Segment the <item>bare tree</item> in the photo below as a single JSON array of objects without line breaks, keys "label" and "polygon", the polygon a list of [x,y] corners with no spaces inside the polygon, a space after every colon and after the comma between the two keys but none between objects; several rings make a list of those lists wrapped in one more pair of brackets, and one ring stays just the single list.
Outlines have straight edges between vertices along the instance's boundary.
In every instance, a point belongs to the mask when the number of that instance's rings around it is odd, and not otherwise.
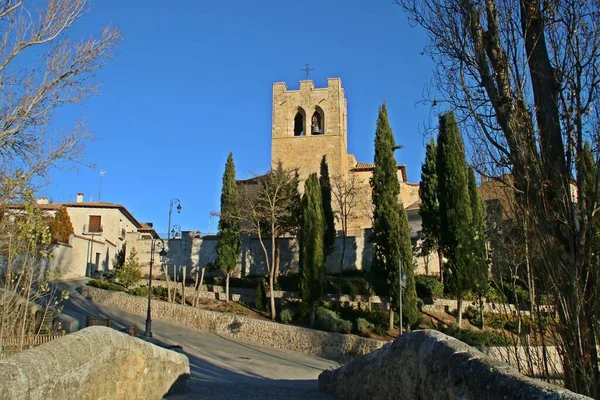
[{"label": "bare tree", "polygon": [[[278,166],[265,175],[256,177],[248,181],[239,182],[239,196],[241,213],[237,217],[242,220],[242,230],[248,230],[257,236],[264,255],[268,276],[271,311],[271,319],[275,320],[276,314],[274,295],[274,287],[278,252],[276,251],[277,245],[277,239],[283,235],[293,232],[298,229],[300,214],[300,199],[297,191],[298,177],[296,171],[284,169],[280,163]],[[270,242],[270,246],[267,250],[267,242]]]},{"label": "bare tree", "polygon": [[[425,29],[430,40],[425,52],[434,60],[435,104],[446,105],[459,116],[465,132],[471,140],[474,161],[481,174],[502,180],[509,176],[519,210],[516,217],[524,223],[529,251],[539,256],[539,262],[531,264],[532,274],[542,285],[536,288],[552,295],[558,323],[551,324],[565,371],[565,387],[580,393],[600,398],[600,372],[598,368],[598,353],[600,309],[597,229],[598,179],[597,166],[591,167],[585,163],[584,142],[591,142],[597,159],[600,83],[600,5],[597,1],[575,0],[544,2],[537,0],[395,0],[407,13],[412,21]],[[590,175],[596,176],[594,190],[585,187]]]},{"label": "bare tree", "polygon": [[[346,249],[346,245],[348,234],[348,224],[350,220],[354,218],[358,202],[359,188],[356,175],[352,174],[348,176],[334,176],[331,183],[333,200],[336,207],[335,216],[336,220],[340,223],[342,235],[342,252],[340,260],[339,274],[341,279],[343,271]],[[341,301],[341,281],[338,290],[338,305]]]},{"label": "bare tree", "polygon": [[[112,55],[114,47],[120,39],[120,31],[109,27],[105,28],[98,39],[93,38],[79,42],[73,42],[65,34],[86,11],[87,0],[51,0],[35,5],[19,0],[2,0],[0,4],[0,21],[3,27],[0,36],[0,156],[2,163],[0,174],[7,177],[19,170],[29,183],[32,177],[46,176],[50,167],[61,161],[79,161],[83,153],[83,142],[93,137],[81,119],[69,130],[58,129],[52,125],[57,108],[68,103],[76,103],[97,93],[98,85],[91,79]],[[26,69],[19,61],[37,51],[40,55],[40,63],[29,62]]]}]

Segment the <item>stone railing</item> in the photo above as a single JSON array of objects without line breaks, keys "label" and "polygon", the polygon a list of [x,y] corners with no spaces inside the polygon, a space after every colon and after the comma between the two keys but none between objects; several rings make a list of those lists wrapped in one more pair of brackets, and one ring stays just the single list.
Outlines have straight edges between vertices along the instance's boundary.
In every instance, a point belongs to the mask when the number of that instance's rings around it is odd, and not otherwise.
[{"label": "stone railing", "polygon": [[[301,353],[318,356],[338,361],[343,361],[353,359],[383,346],[385,342],[362,338],[354,335],[346,335],[325,332],[229,314],[209,311],[196,308],[189,306],[155,300],[151,304],[152,318],[191,328],[231,337],[236,339],[274,348],[284,349]],[[114,292],[87,286],[82,286],[82,295],[96,303],[117,308],[124,311],[140,315],[146,315],[147,307],[147,298],[129,295],[121,292]]]},{"label": "stone railing", "polygon": [[523,376],[511,367],[487,356],[473,348],[455,339],[436,331],[428,330],[421,330],[408,333],[370,354],[361,357],[335,370],[323,372],[319,377],[319,390],[343,399],[388,399],[392,398],[453,399],[552,399],[587,399],[587,397],[575,394],[565,389]]},{"label": "stone railing", "polygon": [[5,400],[14,399],[108,399],[162,399],[166,393],[185,389],[190,372],[188,358],[184,355],[147,343],[109,328],[96,326],[84,329],[0,361],[0,398]]}]

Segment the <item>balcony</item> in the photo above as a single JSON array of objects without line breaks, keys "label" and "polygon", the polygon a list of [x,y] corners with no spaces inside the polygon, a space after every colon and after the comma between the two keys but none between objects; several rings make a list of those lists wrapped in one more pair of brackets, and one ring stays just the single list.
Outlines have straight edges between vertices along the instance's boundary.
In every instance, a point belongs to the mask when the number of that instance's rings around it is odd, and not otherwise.
[{"label": "balcony", "polygon": [[103,232],[103,228],[101,224],[91,224],[87,225],[83,225],[83,234],[86,235],[98,235],[102,233]]}]

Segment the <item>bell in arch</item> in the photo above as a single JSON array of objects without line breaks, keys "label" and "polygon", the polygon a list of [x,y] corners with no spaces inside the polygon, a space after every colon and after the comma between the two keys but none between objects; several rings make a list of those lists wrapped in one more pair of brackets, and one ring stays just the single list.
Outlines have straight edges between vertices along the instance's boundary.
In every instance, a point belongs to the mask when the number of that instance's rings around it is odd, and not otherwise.
[{"label": "bell in arch", "polygon": [[317,111],[316,110],[312,117],[311,122],[311,134],[315,135],[322,134],[323,132],[323,120],[321,114]]}]

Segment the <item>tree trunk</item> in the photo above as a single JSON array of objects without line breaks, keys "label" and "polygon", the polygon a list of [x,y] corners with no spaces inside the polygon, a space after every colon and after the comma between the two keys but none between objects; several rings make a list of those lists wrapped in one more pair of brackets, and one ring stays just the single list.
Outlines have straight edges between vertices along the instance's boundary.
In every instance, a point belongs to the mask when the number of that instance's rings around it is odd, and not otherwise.
[{"label": "tree trunk", "polygon": [[444,281],[443,262],[443,257],[442,252],[438,249],[437,254],[438,252],[439,271],[440,276],[440,280],[443,285]]},{"label": "tree trunk", "polygon": [[462,308],[463,300],[461,294],[459,293],[457,297],[457,311],[458,315],[457,322],[459,329],[462,329]]},{"label": "tree trunk", "polygon": [[316,302],[311,302],[310,307],[310,327],[312,328],[314,327],[315,319]]},{"label": "tree trunk", "polygon": [[392,308],[391,304],[390,302],[389,319],[389,331],[391,332],[394,328],[394,312]]},{"label": "tree trunk", "polygon": [[186,266],[182,266],[182,303],[180,304],[184,305],[186,304],[185,295],[186,274]]},{"label": "tree trunk", "polygon": [[205,268],[202,268],[202,271],[200,280],[198,288],[198,294],[197,305],[199,302],[199,293],[201,290],[203,284],[203,280],[205,273]]},{"label": "tree trunk", "polygon": [[275,255],[274,260],[275,272],[274,279],[274,283],[278,283],[278,278],[280,271],[280,249],[279,245],[276,240],[274,249]]},{"label": "tree trunk", "polygon": [[274,223],[271,226],[271,267],[269,273],[270,298],[271,308],[271,319],[274,321],[276,317],[276,312],[274,296],[275,269],[276,257],[276,238],[274,234],[275,230]]},{"label": "tree trunk", "polygon": [[171,292],[170,281],[168,271],[168,265],[167,267],[166,265],[164,270],[167,287],[168,302],[171,303],[172,301]]},{"label": "tree trunk", "polygon": [[273,288],[274,284],[273,273],[271,273],[269,277],[270,295],[271,316],[271,318],[274,322],[276,316],[276,312],[274,296],[274,292]]},{"label": "tree trunk", "polygon": [[194,292],[193,296],[192,305],[194,307],[196,307],[197,303],[199,286],[198,285],[198,276],[199,274],[197,268],[196,270],[194,286]]},{"label": "tree trunk", "polygon": [[479,307],[481,323],[481,329],[483,330],[485,326],[484,315],[484,302],[483,297],[481,294],[479,297]]},{"label": "tree trunk", "polygon": [[226,303],[229,303],[230,296],[229,295],[229,281],[230,273],[226,273]]},{"label": "tree trunk", "polygon": [[345,230],[343,230],[342,247],[342,253],[340,263],[339,278],[340,278],[338,286],[338,310],[340,306],[341,308],[341,300],[342,292],[341,294],[342,278],[344,261],[345,257],[346,245],[346,239],[347,235]]}]

